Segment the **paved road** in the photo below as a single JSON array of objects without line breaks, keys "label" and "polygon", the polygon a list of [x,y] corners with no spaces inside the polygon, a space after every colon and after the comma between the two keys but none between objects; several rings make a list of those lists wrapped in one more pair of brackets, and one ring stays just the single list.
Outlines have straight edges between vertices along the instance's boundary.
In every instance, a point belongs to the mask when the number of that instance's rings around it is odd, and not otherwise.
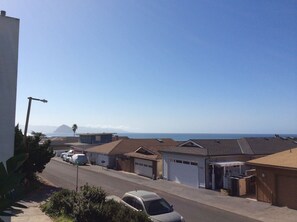
[{"label": "paved road", "polygon": [[[79,187],[87,183],[91,185],[100,186],[109,194],[121,196],[128,191],[137,189],[138,190],[142,189],[156,192],[174,205],[175,210],[182,214],[187,222],[200,222],[198,221],[209,222],[217,221],[224,222],[236,221],[247,222],[255,222],[255,220],[232,213],[208,206],[192,201],[185,199],[175,195],[160,191],[141,185],[107,175],[99,172],[95,172],[88,170],[88,166],[79,167]],[[57,186],[70,189],[75,189],[76,179],[76,167],[67,163],[51,160],[51,162],[47,164],[46,169],[43,171],[42,176]]]}]

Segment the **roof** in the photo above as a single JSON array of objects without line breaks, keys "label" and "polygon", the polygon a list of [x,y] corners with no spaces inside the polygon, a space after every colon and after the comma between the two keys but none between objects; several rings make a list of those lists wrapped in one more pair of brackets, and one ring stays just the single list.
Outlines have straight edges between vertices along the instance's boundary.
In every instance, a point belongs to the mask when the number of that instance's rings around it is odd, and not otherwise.
[{"label": "roof", "polygon": [[130,153],[125,154],[125,156],[137,158],[141,159],[154,160],[160,159],[161,158],[157,155],[148,155],[134,152],[130,152]]},{"label": "roof", "polygon": [[207,154],[207,149],[203,148],[193,147],[181,147],[177,146],[179,147],[173,147],[161,148],[160,150],[161,154],[162,152],[169,153],[188,154],[191,155],[199,155],[206,156]]},{"label": "roof", "polygon": [[245,139],[249,145],[253,153],[254,154],[259,155],[263,154],[264,155],[271,154],[279,152],[293,148],[297,146],[296,141],[292,140],[293,139],[278,137],[268,137],[266,138],[245,138]]},{"label": "roof", "polygon": [[115,141],[108,143],[100,145],[98,145],[88,149],[86,149],[87,152],[100,153],[104,154],[108,154],[116,147],[122,142],[122,140],[119,140]]},{"label": "roof", "polygon": [[297,170],[297,148],[293,148],[285,151],[279,152],[274,154],[248,161],[247,164],[256,166],[260,166],[276,168],[282,168],[294,170]]},{"label": "roof", "polygon": [[256,138],[227,139],[195,139],[189,140],[180,144],[179,146],[162,149],[161,152],[176,153],[192,155],[208,156],[236,155],[266,155],[271,154],[289,149],[297,146],[297,142],[292,139],[288,138],[277,137],[261,138],[258,137]]},{"label": "roof", "polygon": [[87,149],[95,146],[95,144],[91,144],[76,142],[78,143],[65,143],[68,145],[73,149],[77,150],[84,151]]},{"label": "roof", "polygon": [[56,146],[67,145],[67,143],[71,143],[78,142],[79,140],[79,138],[77,137],[52,137],[54,138],[49,138],[51,142],[51,146]]},{"label": "roof", "polygon": [[175,146],[177,145],[177,142],[171,139],[121,139],[123,140],[119,140],[108,143],[90,148],[85,151],[90,152],[92,152],[111,155],[115,155],[128,153],[135,152],[138,148],[143,147],[154,152],[158,155],[158,150],[162,148],[162,147]]},{"label": "roof", "polygon": [[140,198],[144,201],[148,201],[153,200],[160,199],[160,195],[159,197],[156,193],[148,191],[140,190],[136,190],[138,191],[131,191],[127,193],[127,194],[135,196]]},{"label": "roof", "polygon": [[226,139],[214,140],[203,139],[199,140],[191,140],[194,142],[207,149],[208,151],[208,155],[231,155],[242,154],[242,152],[239,145],[237,140],[235,139]]},{"label": "roof", "polygon": [[222,139],[218,140],[214,139],[205,139],[193,140],[193,139],[179,145],[178,147],[171,147],[166,149],[162,149],[161,152],[179,153],[193,155],[200,155],[204,156],[211,155],[215,156],[216,155],[235,155],[242,154],[242,151],[236,139]]}]

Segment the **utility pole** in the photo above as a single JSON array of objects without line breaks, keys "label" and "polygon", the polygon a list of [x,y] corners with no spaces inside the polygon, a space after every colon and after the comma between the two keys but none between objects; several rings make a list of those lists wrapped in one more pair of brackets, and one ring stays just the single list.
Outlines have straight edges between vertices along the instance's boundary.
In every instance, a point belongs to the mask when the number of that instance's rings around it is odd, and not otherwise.
[{"label": "utility pole", "polygon": [[28,106],[26,120],[25,128],[24,133],[24,143],[27,150],[28,152],[27,139],[27,132],[29,120],[31,107],[32,100],[39,101],[45,103],[49,102],[48,101],[44,99],[41,99],[30,97],[27,98],[29,99]]}]

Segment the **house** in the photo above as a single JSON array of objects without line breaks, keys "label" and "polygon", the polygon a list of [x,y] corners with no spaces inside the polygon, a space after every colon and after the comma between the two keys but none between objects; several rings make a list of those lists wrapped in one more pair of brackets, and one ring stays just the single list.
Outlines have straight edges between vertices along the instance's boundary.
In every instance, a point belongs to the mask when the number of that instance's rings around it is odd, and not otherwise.
[{"label": "house", "polygon": [[115,133],[88,133],[84,134],[79,134],[79,141],[80,143],[95,144],[102,144],[111,142],[113,139],[113,134]]},{"label": "house", "polygon": [[86,149],[87,155],[89,159],[92,163],[129,172],[131,172],[151,178],[156,178],[161,176],[162,172],[162,159],[160,153],[157,151],[164,147],[176,146],[177,142],[171,139],[122,139],[115,141]]},{"label": "house", "polygon": [[246,161],[291,148],[296,145],[293,140],[281,138],[282,137],[271,137],[269,138],[253,138],[231,139],[222,139],[218,140],[214,139],[208,140],[207,139],[191,140],[185,142],[176,147],[172,147],[161,150],[163,158],[163,178],[175,182],[199,188],[199,187],[211,189],[230,189],[229,178],[232,176],[238,176],[244,174],[248,168],[245,164]]},{"label": "house", "polygon": [[274,205],[281,206],[286,206],[290,208],[297,209],[297,148],[293,148],[285,151],[280,152],[260,158],[252,160],[246,163],[256,169],[256,194],[257,200],[270,203]]},{"label": "house", "polygon": [[247,160],[245,156],[242,155],[242,151],[236,139],[210,140],[203,139],[201,140],[190,140],[183,143],[176,147],[171,147],[160,151],[163,157],[163,178],[175,182],[195,187],[209,188],[218,189],[223,187],[223,181],[224,175],[238,175],[242,173],[244,169],[242,168],[243,162]]},{"label": "house", "polygon": [[88,133],[84,134],[79,134],[79,138],[78,142],[65,143],[68,146],[76,152],[82,153],[85,152],[86,149],[100,145],[113,141],[115,137],[114,136],[113,137],[114,133]]}]

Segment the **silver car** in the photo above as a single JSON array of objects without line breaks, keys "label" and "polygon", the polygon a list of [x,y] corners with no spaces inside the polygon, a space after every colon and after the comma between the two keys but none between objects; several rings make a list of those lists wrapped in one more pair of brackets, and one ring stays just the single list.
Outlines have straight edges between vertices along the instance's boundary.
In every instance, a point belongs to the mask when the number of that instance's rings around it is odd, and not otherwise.
[{"label": "silver car", "polygon": [[128,205],[134,209],[146,213],[153,222],[185,222],[184,218],[178,213],[173,209],[172,205],[171,205],[164,199],[160,197],[160,196],[153,192],[138,190],[139,191],[134,191],[128,192],[123,196],[122,201],[123,201]]}]

